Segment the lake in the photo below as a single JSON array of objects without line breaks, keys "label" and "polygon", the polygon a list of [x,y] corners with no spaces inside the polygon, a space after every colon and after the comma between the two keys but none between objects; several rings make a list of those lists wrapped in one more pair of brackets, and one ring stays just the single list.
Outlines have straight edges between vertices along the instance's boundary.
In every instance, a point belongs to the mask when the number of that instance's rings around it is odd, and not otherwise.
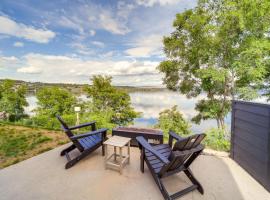
[{"label": "lake", "polygon": [[[181,111],[185,118],[189,120],[196,115],[196,111],[194,110],[195,104],[199,99],[203,98],[203,95],[196,98],[191,99],[187,99],[185,96],[180,94],[176,92],[165,90],[166,91],[147,92],[149,91],[141,92],[133,92],[129,93],[131,98],[132,104],[136,111],[143,113],[140,118],[135,119],[134,126],[142,127],[146,127],[153,126],[157,121],[159,114],[162,110],[170,108],[175,105],[178,105],[178,109]],[[205,120],[199,125],[192,123],[192,128],[191,128],[194,133],[198,133],[203,132],[208,129],[212,127],[216,127],[216,120]],[[31,112],[37,105],[37,100],[35,96],[28,96],[27,99],[29,105],[26,109],[26,112],[31,115],[33,113]],[[230,127],[231,116],[230,114],[226,117],[225,121],[228,127]],[[255,101],[262,102],[266,102],[265,98],[260,98]],[[83,94],[80,98],[84,99],[86,98]]]}]

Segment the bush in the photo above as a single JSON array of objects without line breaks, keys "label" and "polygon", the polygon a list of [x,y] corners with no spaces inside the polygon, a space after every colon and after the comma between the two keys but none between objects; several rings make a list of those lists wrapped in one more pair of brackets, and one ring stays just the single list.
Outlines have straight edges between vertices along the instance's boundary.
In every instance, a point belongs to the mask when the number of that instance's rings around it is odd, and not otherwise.
[{"label": "bush", "polygon": [[[61,126],[57,118],[55,117],[49,117],[45,115],[39,115],[31,118],[33,126],[45,128],[50,129],[54,129],[56,130],[61,129]],[[62,115],[63,118],[68,125],[75,125],[76,119],[75,112],[74,114]]]},{"label": "bush", "polygon": [[112,112],[108,111],[105,112],[101,112],[85,113],[82,116],[82,122],[96,121],[96,127],[99,128],[109,128],[110,130],[115,127],[117,125],[111,122]]},{"label": "bush", "polygon": [[207,131],[206,130],[206,135],[207,135],[203,142],[204,143],[206,147],[216,150],[220,151],[224,151],[228,152],[230,149],[230,140],[228,134],[226,134],[226,131],[221,129],[215,128],[213,128]]},{"label": "bush", "polygon": [[176,105],[170,109],[166,109],[163,111],[159,113],[158,123],[153,127],[161,129],[164,133],[165,140],[168,139],[168,133],[170,130],[173,131],[178,134],[183,135],[181,136],[190,134],[190,125],[187,120],[183,117],[183,114],[179,111],[178,110]]}]

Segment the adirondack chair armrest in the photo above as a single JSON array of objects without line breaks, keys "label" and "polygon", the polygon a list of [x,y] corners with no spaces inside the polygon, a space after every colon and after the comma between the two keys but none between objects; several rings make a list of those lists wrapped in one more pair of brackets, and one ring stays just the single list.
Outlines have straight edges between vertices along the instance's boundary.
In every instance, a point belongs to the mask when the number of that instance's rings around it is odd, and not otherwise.
[{"label": "adirondack chair armrest", "polygon": [[68,128],[71,130],[79,129],[85,127],[91,126],[92,127],[92,131],[95,131],[96,129],[96,125],[95,127],[96,121],[91,121],[93,122],[89,122],[74,126]]},{"label": "adirondack chair armrest", "polygon": [[174,151],[174,154],[177,156],[184,156],[192,154],[203,150],[204,148],[204,146],[200,144],[199,146],[198,144],[198,146],[188,150],[178,151]]},{"label": "adirondack chair armrest", "polygon": [[99,134],[100,133],[104,134],[102,138],[105,138],[106,136],[106,131],[109,129],[105,128],[101,128],[103,129],[98,129],[98,130],[82,134],[75,135],[69,138],[72,140],[77,140],[81,138],[87,137],[93,135]]},{"label": "adirondack chair armrest", "polygon": [[136,138],[137,142],[138,141],[140,149],[141,148],[143,148],[147,150],[153,154],[161,161],[166,164],[168,164],[170,161],[157,151],[146,141],[144,137],[140,136],[139,136],[137,137]]},{"label": "adirondack chair armrest", "polygon": [[174,139],[178,141],[183,140],[181,139],[185,139],[183,138],[174,132],[173,131],[169,131],[169,142],[168,142],[170,146],[171,148],[172,146],[173,142],[173,138]]}]

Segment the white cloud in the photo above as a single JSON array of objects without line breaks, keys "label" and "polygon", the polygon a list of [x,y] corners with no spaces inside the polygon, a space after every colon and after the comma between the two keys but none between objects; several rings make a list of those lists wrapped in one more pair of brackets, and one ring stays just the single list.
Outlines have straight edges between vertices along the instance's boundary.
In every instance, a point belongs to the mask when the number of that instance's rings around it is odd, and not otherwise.
[{"label": "white cloud", "polygon": [[128,55],[132,57],[150,57],[154,55],[161,55],[162,53],[162,36],[160,35],[155,34],[153,35],[149,35],[151,36],[137,38],[135,41],[128,45],[132,46],[133,47],[128,49],[124,52]]},{"label": "white cloud", "polygon": [[111,56],[115,55],[115,52],[114,51],[111,51],[107,52],[101,55],[101,57],[106,58],[113,57]]},{"label": "white cloud", "polygon": [[48,43],[51,39],[55,37],[55,33],[50,30],[42,29],[38,29],[31,26],[28,26],[24,24],[20,23],[18,23],[9,18],[4,16],[0,16],[0,34],[3,34],[13,36],[20,38],[24,38],[24,39],[39,43]]},{"label": "white cloud", "polygon": [[[35,54],[31,53],[33,54],[28,54],[23,57],[23,62],[18,67],[17,72],[27,74],[38,74],[35,81],[56,82],[87,82],[90,76],[96,75],[100,74],[113,76],[116,84],[133,85],[139,83],[132,82],[130,77],[151,76],[159,76],[159,75],[156,69],[158,62],[148,61],[141,62],[139,61],[129,61],[125,60],[121,61],[113,61],[109,60],[105,61],[83,60],[82,59],[65,56],[46,55],[40,54]],[[147,79],[139,84],[143,85],[148,85],[151,79],[146,78]],[[159,84],[161,81],[161,77],[158,82]]]},{"label": "white cloud", "polygon": [[84,30],[83,26],[79,25],[81,24],[81,20],[75,17],[70,18],[65,16],[61,16],[59,20],[58,19],[58,24],[62,26],[63,27],[72,29],[77,31],[81,34],[85,33],[84,32]]},{"label": "white cloud", "polygon": [[122,24],[120,20],[114,19],[109,12],[103,12],[103,13],[99,15],[99,24],[103,29],[108,31],[114,34],[124,35],[129,32],[130,32],[129,28]]},{"label": "white cloud", "polygon": [[18,47],[23,47],[24,45],[24,43],[20,42],[15,42],[13,45],[13,46]]},{"label": "white cloud", "polygon": [[63,27],[72,29],[76,31],[80,34],[86,36],[93,36],[96,34],[96,30],[104,30],[109,32],[113,34],[124,35],[130,31],[128,27],[127,28],[128,17],[130,13],[134,7],[132,4],[127,4],[123,1],[122,3],[118,2],[116,8],[111,6],[105,5],[100,4],[89,1],[89,2],[80,3],[73,7],[68,7],[58,12],[49,12],[45,14],[47,20],[52,26],[59,25]]},{"label": "white cloud", "polygon": [[4,68],[6,69],[15,67],[19,63],[19,59],[18,58],[14,56],[7,57],[5,56],[1,56],[0,54],[0,68]]},{"label": "white cloud", "polygon": [[166,5],[175,4],[179,3],[181,0],[136,0],[136,1],[138,5],[142,5],[147,7],[151,7],[155,5],[156,4],[158,4],[162,6]]},{"label": "white cloud", "polygon": [[96,52],[92,49],[88,47],[84,44],[81,42],[72,42],[70,45],[71,47],[75,49],[76,52],[82,55],[88,56],[90,55],[94,55],[95,53]]},{"label": "white cloud", "polygon": [[18,60],[18,58],[14,56],[7,57],[3,56],[1,58],[0,56],[0,61],[3,62],[17,62]]},{"label": "white cloud", "polygon": [[131,48],[126,50],[125,53],[132,57],[150,57],[152,54],[152,48],[150,47],[134,47],[136,48]]},{"label": "white cloud", "polygon": [[97,41],[92,41],[92,44],[96,46],[101,48],[105,47],[105,44],[103,42]]},{"label": "white cloud", "polygon": [[93,30],[90,30],[89,32],[91,37],[92,36],[93,36],[97,33]]},{"label": "white cloud", "polygon": [[42,69],[37,68],[34,66],[31,66],[27,67],[23,67],[18,69],[17,72],[29,74],[40,74],[42,71]]}]

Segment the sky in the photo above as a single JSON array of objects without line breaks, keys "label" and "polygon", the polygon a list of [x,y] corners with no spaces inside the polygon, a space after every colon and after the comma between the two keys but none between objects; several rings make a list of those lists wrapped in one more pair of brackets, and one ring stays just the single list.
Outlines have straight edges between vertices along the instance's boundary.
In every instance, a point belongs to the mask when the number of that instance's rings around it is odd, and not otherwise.
[{"label": "sky", "polygon": [[173,30],[172,24],[176,14],[196,6],[196,0],[132,0],[128,1],[104,0],[36,0],[0,0],[0,79],[5,78],[16,79],[34,82],[65,83],[91,83],[90,78],[94,75],[112,75],[114,85],[141,86],[151,86],[158,87],[162,86],[162,74],[158,73],[156,68],[160,62],[166,58],[163,52],[162,38],[169,35]]}]

